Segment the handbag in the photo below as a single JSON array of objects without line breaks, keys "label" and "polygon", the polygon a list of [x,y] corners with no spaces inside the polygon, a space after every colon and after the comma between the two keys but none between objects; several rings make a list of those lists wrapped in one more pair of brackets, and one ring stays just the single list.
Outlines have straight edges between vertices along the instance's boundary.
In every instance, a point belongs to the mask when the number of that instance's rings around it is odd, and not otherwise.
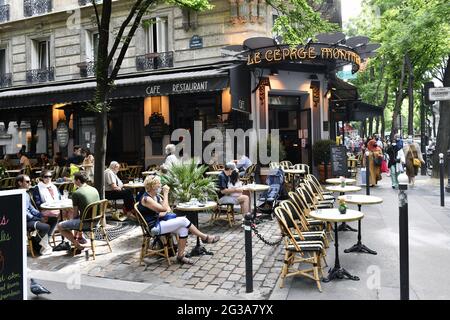
[{"label": "handbag", "polygon": [[377,166],[381,166],[383,158],[382,156],[380,157],[374,157],[373,160],[375,165]]},{"label": "handbag", "polygon": [[420,167],[421,165],[421,161],[417,158],[413,158],[413,166],[416,167]]}]

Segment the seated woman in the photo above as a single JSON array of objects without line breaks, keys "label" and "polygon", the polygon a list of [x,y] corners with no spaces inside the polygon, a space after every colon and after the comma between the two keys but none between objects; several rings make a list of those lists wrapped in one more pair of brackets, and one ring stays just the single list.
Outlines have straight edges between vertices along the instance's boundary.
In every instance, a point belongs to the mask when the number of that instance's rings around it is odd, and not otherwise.
[{"label": "seated woman", "polygon": [[131,220],[134,215],[134,199],[132,191],[129,189],[123,189],[123,183],[117,174],[118,174],[120,168],[120,164],[114,160],[110,164],[108,169],[106,169],[104,173],[105,177],[105,198],[109,200],[114,200],[123,199],[124,204],[123,209],[124,212]]},{"label": "seated woman", "polygon": [[235,192],[231,193],[230,196],[236,198],[242,195],[243,193],[242,189],[241,189],[243,185],[239,178],[240,176],[240,172],[237,170],[233,170],[230,176],[230,179],[228,183],[228,187],[229,189],[233,189],[234,187]]},{"label": "seated woman", "polygon": [[144,182],[144,186],[146,191],[138,205],[139,210],[147,222],[152,234],[156,235],[160,234],[175,233],[179,236],[177,260],[180,263],[193,264],[193,261],[184,256],[184,252],[189,231],[194,235],[200,237],[204,243],[214,243],[219,241],[220,237],[205,234],[201,232],[185,217],[178,217],[167,220],[163,220],[166,215],[172,211],[168,203],[169,193],[170,188],[166,185],[162,188],[162,198],[160,194],[161,190],[161,182],[159,177],[148,175]]}]

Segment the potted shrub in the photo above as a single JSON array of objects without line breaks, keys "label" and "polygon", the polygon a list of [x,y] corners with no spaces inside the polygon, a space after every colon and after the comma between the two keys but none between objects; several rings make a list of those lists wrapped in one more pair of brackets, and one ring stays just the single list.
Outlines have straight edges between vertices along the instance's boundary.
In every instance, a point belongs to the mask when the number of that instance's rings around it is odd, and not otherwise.
[{"label": "potted shrub", "polygon": [[317,166],[319,174],[319,182],[325,183],[326,178],[331,178],[331,167],[330,163],[331,157],[330,146],[337,144],[332,140],[319,140],[314,143],[313,148],[313,154],[314,164]]},{"label": "potted shrub", "polygon": [[197,198],[200,202],[208,200],[217,201],[217,193],[218,189],[216,183],[217,178],[212,176],[204,176],[204,173],[208,170],[208,166],[204,165],[198,166],[193,159],[188,162],[181,162],[173,165],[161,178],[161,183],[170,186],[170,203],[177,205],[176,204],[189,201],[193,198]]}]

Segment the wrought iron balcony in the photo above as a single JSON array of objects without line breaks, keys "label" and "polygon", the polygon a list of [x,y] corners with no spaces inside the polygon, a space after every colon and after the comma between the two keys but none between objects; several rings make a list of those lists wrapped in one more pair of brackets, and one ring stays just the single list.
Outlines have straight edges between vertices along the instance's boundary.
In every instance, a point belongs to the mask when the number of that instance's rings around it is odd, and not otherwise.
[{"label": "wrought iron balcony", "polygon": [[[92,0],[78,0],[78,2],[80,6],[84,6],[90,4],[92,4]],[[102,0],[95,0],[95,3],[98,4],[102,3]]]},{"label": "wrought iron balcony", "polygon": [[9,21],[10,17],[9,3],[4,5],[0,5],[0,23],[1,23]]},{"label": "wrought iron balcony", "polygon": [[48,67],[50,68],[27,70],[26,73],[26,80],[28,84],[45,82],[54,81],[54,67]]},{"label": "wrought iron balcony", "polygon": [[12,86],[12,75],[11,73],[7,73],[5,74],[0,74],[0,88],[3,88]]},{"label": "wrought iron balcony", "polygon": [[153,53],[149,53],[140,56],[136,56],[136,69],[139,71],[151,70],[164,68],[168,68],[173,67],[173,50],[168,52]]},{"label": "wrought iron balcony", "polygon": [[[89,77],[95,77],[96,65],[95,61],[86,61],[77,64],[80,70],[80,77],[84,78]],[[113,69],[113,65],[111,64],[108,69],[108,73],[109,75],[111,74]]]},{"label": "wrought iron balcony", "polygon": [[52,10],[52,0],[24,0],[24,15],[25,17],[29,17],[42,14],[51,12]]}]

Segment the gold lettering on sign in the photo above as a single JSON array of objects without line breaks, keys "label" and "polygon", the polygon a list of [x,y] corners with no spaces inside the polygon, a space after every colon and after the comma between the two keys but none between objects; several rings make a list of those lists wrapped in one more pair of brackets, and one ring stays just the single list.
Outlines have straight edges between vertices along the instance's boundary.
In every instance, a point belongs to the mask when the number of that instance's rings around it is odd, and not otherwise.
[{"label": "gold lettering on sign", "polygon": [[257,64],[261,62],[261,54],[260,52],[256,52],[255,55],[254,63],[255,62]]},{"label": "gold lettering on sign", "polygon": [[314,47],[310,47],[308,50],[308,56],[311,60],[312,59],[316,58],[317,54],[316,56],[315,48]]},{"label": "gold lettering on sign", "polygon": [[297,52],[297,49],[296,48],[292,48],[290,51],[290,58],[291,60],[295,60]]},{"label": "gold lettering on sign", "polygon": [[284,60],[288,57],[290,56],[290,50],[288,48],[284,48],[282,51],[282,59]]},{"label": "gold lettering on sign", "polygon": [[321,55],[323,59],[328,59],[332,58],[332,49],[330,48],[322,48],[321,51]]},{"label": "gold lettering on sign", "polygon": [[265,54],[265,59],[269,62],[273,61],[274,57],[273,56],[273,51],[271,50],[267,50]]},{"label": "gold lettering on sign", "polygon": [[277,50],[274,50],[274,60],[276,61],[280,61],[281,59],[281,51],[279,49],[275,49]]}]

